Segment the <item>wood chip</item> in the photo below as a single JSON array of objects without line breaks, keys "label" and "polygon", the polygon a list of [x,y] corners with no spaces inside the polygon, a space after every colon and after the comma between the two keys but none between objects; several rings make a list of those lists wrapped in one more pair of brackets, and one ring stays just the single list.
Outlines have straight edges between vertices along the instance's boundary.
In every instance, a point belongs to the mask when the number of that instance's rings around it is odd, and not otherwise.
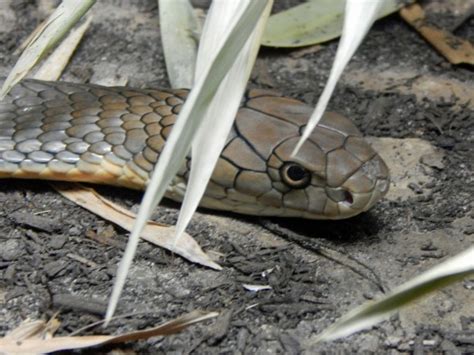
[{"label": "wood chip", "polygon": [[9,217],[16,222],[15,223],[39,230],[44,231],[50,233],[57,231],[61,229],[61,224],[58,219],[53,219],[46,217],[36,215],[31,213],[18,212],[14,212],[9,215]]},{"label": "wood chip", "polygon": [[53,306],[57,309],[75,310],[82,313],[86,312],[87,313],[95,314],[103,316],[105,314],[107,306],[107,302],[91,298],[86,296],[69,294],[54,294],[52,300]]},{"label": "wood chip", "polygon": [[76,254],[69,253],[65,256],[69,257],[69,258],[84,264],[93,268],[99,267],[98,266],[98,264],[90,260],[80,256]]}]

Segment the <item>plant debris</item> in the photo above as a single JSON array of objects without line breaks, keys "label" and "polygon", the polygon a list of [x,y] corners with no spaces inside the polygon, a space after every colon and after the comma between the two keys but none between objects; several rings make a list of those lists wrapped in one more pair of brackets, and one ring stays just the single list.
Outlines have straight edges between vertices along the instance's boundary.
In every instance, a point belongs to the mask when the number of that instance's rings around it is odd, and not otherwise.
[{"label": "plant debris", "polygon": [[425,14],[421,6],[417,4],[413,4],[400,10],[400,14],[405,21],[406,21],[414,28],[452,64],[459,64],[464,63],[474,65],[474,46],[467,40],[458,37],[449,32],[430,23],[425,20]]},{"label": "plant debris", "polygon": [[0,353],[11,354],[38,354],[100,346],[105,344],[118,343],[147,339],[152,337],[161,336],[166,336],[177,333],[191,325],[215,317],[219,314],[214,312],[193,311],[174,320],[166,322],[156,327],[113,335],[64,336],[53,337],[60,324],[58,320],[53,318],[48,322],[27,320],[0,339]]}]

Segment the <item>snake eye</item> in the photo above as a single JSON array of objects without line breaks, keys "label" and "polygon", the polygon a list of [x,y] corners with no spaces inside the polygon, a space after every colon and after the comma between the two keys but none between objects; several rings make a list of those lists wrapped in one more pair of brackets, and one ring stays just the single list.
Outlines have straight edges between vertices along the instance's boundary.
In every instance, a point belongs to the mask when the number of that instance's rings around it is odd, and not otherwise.
[{"label": "snake eye", "polygon": [[300,189],[307,187],[311,181],[311,173],[307,169],[296,163],[290,162],[291,163],[286,163],[280,168],[280,172],[283,182],[290,187]]}]

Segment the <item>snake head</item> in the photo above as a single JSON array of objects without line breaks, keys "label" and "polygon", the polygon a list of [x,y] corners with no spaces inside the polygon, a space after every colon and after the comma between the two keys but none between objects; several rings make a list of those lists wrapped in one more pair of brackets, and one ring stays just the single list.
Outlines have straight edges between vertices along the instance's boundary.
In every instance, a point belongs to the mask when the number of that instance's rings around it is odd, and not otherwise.
[{"label": "snake head", "polygon": [[[326,113],[314,131],[296,155],[292,158],[291,154],[299,139],[313,108],[299,101],[279,96],[258,90],[253,90],[238,113],[233,131],[225,148],[208,188],[209,197],[224,186],[225,192],[220,199],[203,201],[205,205],[247,214],[294,217],[313,219],[340,219],[353,216],[369,209],[387,193],[389,185],[389,171],[383,160],[362,137],[360,132],[350,120],[337,113]],[[223,198],[230,207],[216,206]]]}]

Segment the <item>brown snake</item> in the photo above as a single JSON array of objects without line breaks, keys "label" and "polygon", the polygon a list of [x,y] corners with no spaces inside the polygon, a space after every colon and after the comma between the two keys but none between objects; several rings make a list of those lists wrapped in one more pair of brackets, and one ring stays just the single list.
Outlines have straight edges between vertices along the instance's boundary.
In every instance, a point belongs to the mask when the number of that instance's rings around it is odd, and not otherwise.
[{"label": "brown snake", "polygon": [[[315,219],[338,219],[353,216],[373,206],[388,190],[389,174],[385,163],[363,138],[358,130],[350,120],[336,113],[327,113],[294,160],[289,157],[313,109],[299,101],[263,90],[250,90],[244,99],[229,137],[201,202],[201,206],[253,215],[296,217]],[[146,90],[123,87],[105,87],[57,82],[26,80],[16,86],[0,103],[0,178],[23,178],[88,182],[115,185],[143,190],[187,95],[187,90]],[[190,164],[188,158],[165,195],[174,200],[181,201],[184,193]]]}]

